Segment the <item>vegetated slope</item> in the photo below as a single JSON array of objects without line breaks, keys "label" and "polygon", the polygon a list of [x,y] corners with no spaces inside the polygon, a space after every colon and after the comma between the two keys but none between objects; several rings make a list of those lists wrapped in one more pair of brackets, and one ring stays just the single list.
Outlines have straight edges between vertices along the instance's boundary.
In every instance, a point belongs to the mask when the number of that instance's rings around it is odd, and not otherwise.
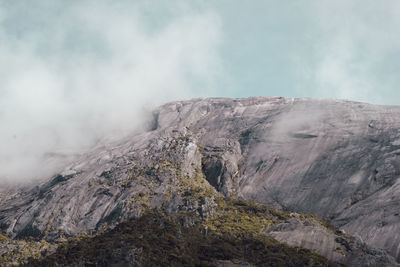
[{"label": "vegetated slope", "polygon": [[[399,257],[400,230],[398,185],[400,145],[400,108],[378,106],[344,101],[272,98],[251,98],[247,99],[199,99],[167,104],[156,110],[150,130],[123,140],[118,143],[104,145],[83,156],[50,181],[32,187],[8,192],[2,199],[0,205],[0,225],[4,233],[13,238],[36,237],[50,242],[68,236],[101,231],[120,222],[140,217],[149,209],[161,209],[168,213],[192,211],[201,216],[209,216],[215,212],[215,197],[205,196],[196,200],[185,194],[185,188],[193,186],[193,182],[210,184],[224,195],[252,200],[282,209],[311,212],[323,218],[328,218],[351,234],[355,234],[371,245],[386,249],[392,256]],[[294,218],[269,231],[270,236],[293,245],[308,246],[315,250],[315,244],[322,244],[320,253],[337,260],[337,255],[332,252],[343,240],[320,228],[317,240],[306,234],[313,226],[298,221]],[[365,247],[361,240],[352,240],[353,244],[371,266],[384,262],[391,262],[384,253]],[[353,257],[352,250],[345,250],[342,260],[352,263],[349,259]]]},{"label": "vegetated slope", "polygon": [[[131,219],[126,222],[119,224],[114,228],[96,236],[89,236],[72,239],[60,246],[55,253],[39,260],[32,259],[25,265],[30,266],[78,265],[83,266],[190,266],[317,266],[341,266],[340,264],[328,261],[323,257],[305,249],[289,247],[271,238],[262,231],[266,224],[282,220],[289,214],[277,213],[270,209],[241,201],[226,201],[225,210],[206,220],[191,212],[166,213],[158,211],[149,211],[137,219]],[[236,212],[236,217],[232,216],[231,212]]]}]

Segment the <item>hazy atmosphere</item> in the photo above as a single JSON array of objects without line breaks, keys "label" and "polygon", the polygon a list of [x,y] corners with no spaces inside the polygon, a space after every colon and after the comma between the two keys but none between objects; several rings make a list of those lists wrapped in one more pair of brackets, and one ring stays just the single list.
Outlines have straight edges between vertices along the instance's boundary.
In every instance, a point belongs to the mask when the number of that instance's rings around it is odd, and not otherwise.
[{"label": "hazy atmosphere", "polygon": [[236,97],[267,96],[337,98],[380,104],[400,104],[399,76],[397,72],[400,67],[400,1],[250,1],[45,1],[14,1],[0,0],[0,154],[0,181],[22,181],[51,174],[70,155],[93,146],[100,139],[111,138],[129,133],[147,117],[151,109],[164,102],[199,97]]}]

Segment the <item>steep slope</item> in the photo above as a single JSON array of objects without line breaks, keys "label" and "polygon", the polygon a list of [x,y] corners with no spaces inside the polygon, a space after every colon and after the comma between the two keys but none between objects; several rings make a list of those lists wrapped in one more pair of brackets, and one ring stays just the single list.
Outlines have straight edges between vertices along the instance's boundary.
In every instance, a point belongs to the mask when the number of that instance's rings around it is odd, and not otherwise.
[{"label": "steep slope", "polygon": [[[400,196],[399,192],[400,152],[400,108],[377,106],[353,102],[329,100],[292,99],[268,97],[243,99],[198,99],[167,104],[155,111],[150,130],[115,143],[100,147],[83,156],[58,175],[39,185],[6,192],[0,202],[0,226],[4,233],[13,238],[35,237],[53,241],[65,236],[73,236],[86,232],[95,232],[142,215],[149,209],[159,208],[169,213],[190,211],[205,217],[212,215],[217,207],[212,186],[224,195],[247,199],[282,209],[314,213],[329,220],[351,234],[355,234],[368,244],[384,249],[400,260]],[[297,233],[306,233],[310,230],[300,222],[288,222],[290,231],[296,231],[300,244],[289,238],[287,227],[276,228],[270,235],[284,242],[294,245],[310,244],[309,249],[315,247],[309,236]],[[192,188],[193,181],[210,189],[198,199],[186,195],[186,188]],[[323,233],[325,245],[335,249],[336,237]],[[357,239],[352,246],[362,248],[362,241]]]},{"label": "steep slope", "polygon": [[[193,105],[183,105],[178,112],[174,111],[175,107],[171,106],[171,114],[185,114],[187,124],[193,132],[202,131],[204,134],[200,142],[207,160],[203,160],[203,168],[211,183],[223,193],[237,195],[279,208],[314,213],[323,218],[329,219],[346,231],[359,236],[367,243],[385,249],[399,259],[400,247],[400,223],[399,215],[400,203],[399,184],[400,158],[400,107],[378,106],[344,101],[272,98],[256,98],[243,100],[218,100],[205,105],[200,102]],[[161,111],[160,126],[171,116]],[[192,119],[194,114],[205,114],[196,120]]]}]

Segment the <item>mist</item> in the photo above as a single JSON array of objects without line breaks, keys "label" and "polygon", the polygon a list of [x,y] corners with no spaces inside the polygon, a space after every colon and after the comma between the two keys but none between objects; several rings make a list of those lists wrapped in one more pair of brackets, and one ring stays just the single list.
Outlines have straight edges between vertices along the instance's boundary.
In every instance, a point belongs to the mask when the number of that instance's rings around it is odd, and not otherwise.
[{"label": "mist", "polygon": [[2,1],[0,5],[0,109],[0,182],[25,182],[51,175],[76,155],[92,147],[100,140],[117,138],[132,132],[146,120],[152,108],[166,101],[206,95],[214,91],[215,81],[223,75],[219,54],[221,38],[220,20],[216,14],[206,9],[192,6],[178,1],[165,5],[148,2],[113,1],[36,1]]},{"label": "mist", "polygon": [[[73,157],[106,140],[119,138],[135,131],[148,117],[153,108],[165,102],[207,96],[237,97],[266,96],[329,98],[347,99],[378,104],[398,104],[399,94],[398,60],[400,56],[398,2],[394,0],[379,4],[373,1],[349,1],[294,3],[255,0],[250,4],[239,1],[161,1],[93,0],[77,1],[20,1],[2,0],[0,4],[0,153],[0,181],[24,181],[50,176]],[[284,132],[302,119],[288,116],[281,126]],[[276,136],[282,136],[278,127]]]},{"label": "mist", "polygon": [[357,0],[353,1],[337,0],[339,1],[313,1],[308,10],[311,23],[317,26],[309,33],[312,38],[313,44],[309,58],[302,60],[300,66],[303,81],[309,79],[310,83],[306,85],[314,88],[313,93],[301,88],[311,96],[330,98],[348,99],[378,104],[399,104],[398,97],[398,78],[396,66],[400,49],[399,33],[400,19],[399,13],[400,3],[394,0],[389,0],[382,3],[368,0],[364,1]]}]

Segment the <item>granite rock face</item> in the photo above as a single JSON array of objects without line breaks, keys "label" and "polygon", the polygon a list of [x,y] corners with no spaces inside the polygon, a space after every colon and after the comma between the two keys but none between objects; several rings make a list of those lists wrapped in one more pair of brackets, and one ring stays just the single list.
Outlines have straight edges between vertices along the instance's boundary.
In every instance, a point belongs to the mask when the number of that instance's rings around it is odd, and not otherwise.
[{"label": "granite rock face", "polygon": [[385,250],[400,262],[400,161],[400,107],[381,106],[338,100],[289,99],[277,97],[260,97],[244,99],[199,99],[169,103],[154,111],[154,118],[147,130],[113,144],[105,144],[82,156],[56,176],[40,184],[6,192],[0,201],[0,227],[10,237],[34,236],[50,238],[62,235],[75,235],[82,232],[93,231],[132,217],[139,217],[146,207],[161,207],[168,211],[193,210],[206,217],[213,212],[213,199],[206,198],[192,203],[179,191],[180,185],[199,176],[204,176],[212,187],[225,195],[247,199],[281,209],[312,213],[331,222],[368,245]]},{"label": "granite rock face", "polygon": [[[181,103],[165,106],[159,117],[160,127],[169,124],[173,114],[187,114],[179,116],[181,124],[195,132],[203,133],[199,142],[203,149],[203,168],[211,184],[225,194],[231,194],[282,209],[313,213],[322,218],[328,219],[347,232],[355,235],[365,242],[373,246],[385,249],[400,261],[400,193],[400,107],[378,106],[347,101],[273,98],[253,98],[251,99],[229,100],[223,99],[198,101],[193,104]],[[173,111],[177,104],[180,111]]]},{"label": "granite rock face", "polygon": [[295,247],[301,247],[309,249],[323,255],[330,260],[337,262],[342,262],[352,266],[397,266],[394,260],[390,262],[386,253],[381,250],[372,248],[366,245],[358,238],[350,236],[339,230],[333,231],[315,221],[302,221],[296,218],[275,225],[265,230],[269,235],[275,239]]}]

